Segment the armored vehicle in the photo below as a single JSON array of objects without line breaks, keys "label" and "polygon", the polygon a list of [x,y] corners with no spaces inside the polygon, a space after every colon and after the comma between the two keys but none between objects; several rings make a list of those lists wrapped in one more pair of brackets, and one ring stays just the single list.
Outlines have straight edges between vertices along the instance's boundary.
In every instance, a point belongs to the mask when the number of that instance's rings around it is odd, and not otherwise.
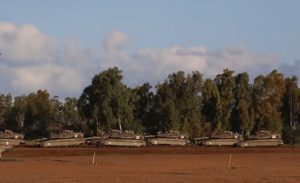
[{"label": "armored vehicle", "polygon": [[80,132],[75,132],[72,130],[64,130],[63,132],[59,133],[51,133],[50,136],[51,139],[64,139],[79,138],[83,138],[84,136],[84,134]]},{"label": "armored vehicle", "polygon": [[172,130],[165,132],[158,132],[156,136],[149,138],[148,141],[150,144],[157,145],[179,145],[183,146],[189,143],[188,136],[177,131],[170,131]]},{"label": "armored vehicle", "polygon": [[103,134],[101,142],[100,141],[101,145],[110,146],[126,146],[130,147],[130,146],[134,147],[138,147],[145,146],[146,144],[146,142],[144,140],[144,136],[139,134],[136,134],[132,131],[113,130],[108,133]]},{"label": "armored vehicle", "polygon": [[13,146],[17,146],[23,143],[24,143],[24,135],[19,133],[16,133],[10,130],[3,130],[5,131],[0,131],[0,145]]},{"label": "armored vehicle", "polygon": [[84,137],[83,139],[84,134],[80,132],[75,132],[71,130],[65,130],[61,133],[57,133],[59,134],[53,133],[51,134],[49,139],[47,139],[41,142],[40,145],[43,147],[63,147],[74,146],[78,146],[84,143]]},{"label": "armored vehicle", "polygon": [[8,146],[6,145],[1,145],[0,143],[0,160],[2,160],[2,153],[6,151],[11,148],[13,147],[9,145]]},{"label": "armored vehicle", "polygon": [[199,145],[204,145],[205,141],[209,139],[209,137],[205,136],[203,137],[197,137],[193,139],[194,144]]},{"label": "armored vehicle", "polygon": [[238,133],[234,133],[231,131],[224,131],[223,133],[219,134],[215,134],[211,135],[209,139],[203,141],[203,145],[208,146],[234,146],[238,144],[242,139],[241,140],[241,135],[237,134]]},{"label": "armored vehicle", "polygon": [[253,135],[246,136],[244,141],[239,143],[239,146],[242,147],[250,147],[267,146],[278,146],[283,144],[283,142],[280,135],[269,131],[267,131],[262,130],[257,132],[255,133],[257,134]]},{"label": "armored vehicle", "polygon": [[41,144],[45,141],[49,139],[47,138],[42,138],[38,139],[30,140],[25,140],[24,144],[23,145],[23,146],[28,147],[41,147]]}]

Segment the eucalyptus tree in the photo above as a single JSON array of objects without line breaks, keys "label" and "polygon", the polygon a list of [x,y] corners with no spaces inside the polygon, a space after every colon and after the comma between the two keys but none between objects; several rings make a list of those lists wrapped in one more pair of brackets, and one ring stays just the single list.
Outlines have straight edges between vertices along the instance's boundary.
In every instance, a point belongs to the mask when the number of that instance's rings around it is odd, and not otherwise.
[{"label": "eucalyptus tree", "polygon": [[295,143],[300,143],[300,128],[299,124],[300,116],[300,90],[297,84],[298,80],[298,78],[294,76],[293,77],[285,79],[285,85],[286,91],[283,98],[283,105],[281,109],[283,116],[284,123],[283,126],[283,138],[286,143],[294,144]]},{"label": "eucalyptus tree", "polygon": [[281,109],[283,105],[283,98],[285,91],[285,80],[283,75],[276,70],[274,70],[266,76],[261,75],[255,78],[253,86],[253,95],[255,115],[255,130],[259,130],[262,129],[280,133],[282,129],[283,123],[282,114]]},{"label": "eucalyptus tree", "polygon": [[249,84],[249,77],[247,73],[239,73],[235,78],[235,84],[236,82],[235,89],[235,107],[233,116],[233,120],[237,120],[232,124],[236,124],[233,126],[236,132],[240,130],[245,133],[248,134],[250,133],[254,126],[254,109],[253,109],[251,93],[252,89]]},{"label": "eucalyptus tree", "polygon": [[220,95],[218,88],[214,82],[210,79],[206,79],[204,83],[202,94],[202,109],[201,107],[203,117],[202,118],[204,122],[211,125],[212,130],[219,131],[221,130],[221,117],[222,109]]},{"label": "eucalyptus tree", "polygon": [[159,129],[164,131],[169,129],[183,131],[187,133],[191,136],[197,136],[201,131],[201,96],[203,84],[202,74],[196,71],[190,74],[186,75],[183,71],[179,71],[179,72],[171,74],[167,78],[164,83],[157,85],[157,92],[154,98],[154,106],[157,111],[159,123]]},{"label": "eucalyptus tree", "polygon": [[27,138],[31,138],[44,137],[49,135],[49,133],[48,128],[50,123],[53,122],[53,107],[51,102],[49,93],[45,90],[39,90],[35,93],[30,93],[26,98],[26,106],[24,123],[25,135]]},{"label": "eucalyptus tree", "polygon": [[133,98],[134,104],[134,108],[133,112],[135,121],[136,121],[141,125],[144,127],[143,131],[147,132],[152,133],[156,131],[155,126],[156,126],[152,111],[151,110],[153,106],[153,99],[154,95],[151,90],[152,86],[148,83],[144,83],[142,86],[138,86],[133,89],[132,92],[132,96],[137,98]]},{"label": "eucalyptus tree", "polygon": [[7,127],[6,122],[7,124],[7,117],[10,112],[12,105],[12,98],[10,94],[4,95],[5,94],[1,94],[0,97],[0,130],[1,128],[3,129]]},{"label": "eucalyptus tree", "polygon": [[233,126],[231,117],[233,109],[234,103],[234,96],[235,80],[233,75],[234,71],[228,69],[224,69],[223,73],[216,76],[215,80],[214,80],[218,88],[220,94],[221,114],[221,119],[220,119],[222,126],[221,125],[222,130],[232,130],[232,126]]},{"label": "eucalyptus tree", "polygon": [[82,94],[79,99],[78,105],[80,112],[82,116],[90,121],[93,128],[95,134],[100,130],[109,130],[113,128],[117,128],[120,124],[125,128],[130,129],[134,129],[139,128],[133,117],[133,103],[131,95],[132,94],[131,90],[127,86],[123,84],[122,79],[123,77],[120,70],[116,67],[103,71],[93,77],[91,85],[87,86],[84,90]]},{"label": "eucalyptus tree", "polygon": [[284,98],[282,110],[284,118],[284,122],[285,126],[295,127],[299,119],[297,115],[300,111],[300,97],[299,99],[300,94],[299,89],[297,84],[298,80],[298,78],[294,76],[293,77],[285,79],[285,85],[286,91],[284,95]]},{"label": "eucalyptus tree", "polygon": [[25,114],[27,106],[27,102],[26,97],[25,95],[21,96],[18,96],[14,98],[14,100],[13,105],[7,118],[7,122],[6,124],[7,128],[13,130],[13,131],[22,132],[24,129]]},{"label": "eucalyptus tree", "polygon": [[80,116],[78,108],[78,99],[73,97],[66,97],[64,101],[61,108],[62,108],[62,122],[64,127],[67,128],[72,128],[76,130],[81,130],[84,124],[82,124],[83,122]]}]

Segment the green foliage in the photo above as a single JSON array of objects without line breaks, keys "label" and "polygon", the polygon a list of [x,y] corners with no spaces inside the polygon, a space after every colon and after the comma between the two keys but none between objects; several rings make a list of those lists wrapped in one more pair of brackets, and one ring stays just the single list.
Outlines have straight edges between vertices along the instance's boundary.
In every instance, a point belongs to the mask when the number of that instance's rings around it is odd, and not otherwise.
[{"label": "green foliage", "polygon": [[50,132],[59,132],[65,129],[71,129],[84,132],[86,136],[96,135],[109,130],[117,128],[121,125],[123,129],[133,130],[137,132],[154,133],[158,131],[177,130],[188,134],[191,138],[198,137],[226,130],[232,130],[236,132],[250,133],[259,130],[268,130],[282,134],[286,143],[300,143],[300,91],[297,77],[286,78],[276,70],[265,76],[260,75],[256,77],[253,84],[249,84],[249,77],[247,73],[242,73],[235,75],[233,71],[226,69],[213,80],[209,79],[203,81],[202,74],[196,71],[186,75],[183,71],[170,74],[164,82],[157,84],[155,92],[152,91],[149,82],[134,88],[127,87],[122,81],[122,73],[117,67],[106,70],[94,76],[90,85],[85,88],[79,99],[67,97],[63,102],[56,96],[51,98],[49,93],[45,90],[39,90],[35,93],[16,97],[12,99],[11,95],[0,94],[0,129],[8,129],[26,134],[25,138],[32,138],[47,137]]},{"label": "green foliage", "polygon": [[142,126],[143,126],[143,131],[147,132],[148,133],[153,133],[156,131],[155,126],[155,120],[153,120],[153,116],[150,114],[152,113],[151,109],[153,106],[153,98],[154,94],[149,90],[151,90],[151,86],[149,83],[145,83],[141,86],[135,87],[132,91],[132,97],[136,97],[132,99],[134,102],[134,110],[133,108],[134,121],[135,121]]},{"label": "green foliage", "polygon": [[52,123],[53,115],[53,107],[51,104],[49,93],[45,90],[38,90],[37,93],[32,93],[27,96],[26,101],[25,119],[24,123],[25,133],[26,137],[31,138],[47,136],[49,135],[48,126],[51,121]]},{"label": "green foliage", "polygon": [[220,95],[221,115],[220,119],[222,126],[221,125],[222,130],[232,130],[232,126],[233,126],[231,119],[232,111],[232,107],[234,103],[234,96],[235,80],[233,75],[234,71],[229,70],[225,69],[222,74],[216,76],[215,80],[214,80],[218,88]]},{"label": "green foliage", "polygon": [[280,110],[283,104],[283,98],[285,91],[285,81],[283,75],[276,70],[274,70],[265,77],[263,76],[259,76],[255,79],[253,87],[254,108],[256,124],[256,130],[260,130],[262,129],[269,130],[275,132],[281,132],[283,124],[282,113]]},{"label": "green foliage", "polygon": [[194,72],[186,76],[184,72],[180,71],[169,75],[167,80],[162,84],[157,84],[157,92],[154,98],[154,108],[156,109],[156,113],[158,121],[158,130],[164,131],[169,130],[174,130],[186,132],[189,136],[196,136],[201,134],[201,95],[202,91],[203,83],[202,75],[198,72]]},{"label": "green foliage", "polygon": [[252,90],[249,86],[249,77],[247,73],[240,73],[242,74],[238,74],[235,78],[236,82],[235,91],[235,106],[233,116],[233,120],[237,120],[233,123],[235,125],[233,126],[236,132],[240,130],[248,134],[250,133],[253,128],[254,124],[254,110],[252,105],[252,101],[251,94]]},{"label": "green foliage", "polygon": [[284,125],[287,126],[295,126],[295,123],[298,119],[299,121],[299,116],[297,116],[300,112],[300,91],[297,85],[298,79],[297,77],[294,77],[290,78],[286,78],[285,81],[285,87],[286,91],[284,95],[283,101],[283,105],[281,109],[282,113],[283,113]]},{"label": "green foliage", "polygon": [[11,110],[12,104],[12,98],[10,94],[5,95],[1,94],[0,97],[0,130],[1,128],[3,129],[7,127],[7,118]]},{"label": "green foliage", "polygon": [[212,124],[212,128],[215,129],[219,126],[220,128],[221,122],[221,118],[222,108],[221,104],[220,95],[219,91],[216,85],[211,79],[207,79],[204,84],[202,96],[202,106],[203,120]]},{"label": "green foliage", "polygon": [[134,103],[131,90],[125,86],[122,82],[122,77],[121,72],[117,67],[111,68],[95,76],[94,77],[91,85],[85,88],[83,93],[79,99],[78,105],[80,112],[85,118],[89,120],[94,129],[94,134],[96,134],[99,128],[105,130],[109,130],[115,128],[117,128],[119,123],[122,123],[122,125],[125,129],[132,128],[136,130],[141,127],[138,124],[134,122],[133,113],[133,103]]},{"label": "green foliage", "polygon": [[282,137],[284,141],[284,143],[291,144],[300,144],[300,129],[299,125],[298,127],[290,127],[288,126],[283,129],[283,133]]},{"label": "green foliage", "polygon": [[15,131],[20,132],[23,130],[24,130],[25,113],[27,108],[27,105],[26,96],[18,96],[20,97],[15,97],[14,102],[9,114],[8,113],[7,119],[6,128]]}]

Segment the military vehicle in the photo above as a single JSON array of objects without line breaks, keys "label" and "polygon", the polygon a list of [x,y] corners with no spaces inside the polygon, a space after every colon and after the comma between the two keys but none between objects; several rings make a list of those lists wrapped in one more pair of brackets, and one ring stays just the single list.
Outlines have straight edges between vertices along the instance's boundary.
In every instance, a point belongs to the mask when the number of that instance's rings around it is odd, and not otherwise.
[{"label": "military vehicle", "polygon": [[3,160],[2,155],[2,153],[6,151],[11,148],[13,147],[9,145],[8,146],[6,145],[0,145],[0,160]]},{"label": "military vehicle", "polygon": [[145,146],[146,144],[146,142],[144,140],[144,136],[139,134],[136,134],[132,131],[113,130],[112,130],[108,133],[103,134],[101,141],[100,140],[101,145],[108,146],[126,146],[130,147],[130,146],[134,147],[138,147]]},{"label": "military vehicle", "polygon": [[203,137],[197,137],[193,139],[194,144],[199,145],[204,145],[204,142],[210,138],[205,136]]},{"label": "military vehicle", "polygon": [[283,144],[283,142],[280,135],[269,131],[260,130],[262,131],[255,132],[257,133],[254,135],[250,135],[246,136],[244,141],[240,142],[239,145],[241,147],[251,147],[268,146],[278,146]]},{"label": "military vehicle", "polygon": [[183,146],[188,144],[189,143],[188,136],[177,131],[175,131],[169,130],[171,131],[163,132],[158,132],[157,135],[152,137],[148,138],[148,142],[153,145],[179,145]]},{"label": "military vehicle", "polygon": [[30,140],[25,140],[24,144],[23,145],[23,146],[28,147],[41,147],[41,144],[45,141],[49,139],[47,138],[42,138],[38,139]]},{"label": "military vehicle", "polygon": [[64,139],[79,138],[83,138],[84,136],[84,134],[80,132],[75,132],[72,130],[64,130],[63,132],[59,133],[51,133],[50,136],[51,139]]},{"label": "military vehicle", "polygon": [[13,146],[17,146],[23,143],[24,143],[24,135],[19,133],[16,133],[10,130],[3,130],[5,131],[0,131],[0,145]]},{"label": "military vehicle", "polygon": [[43,147],[63,147],[74,146],[78,146],[84,143],[84,134],[80,132],[75,132],[72,130],[65,130],[61,133],[54,133],[50,134],[50,138],[40,142],[40,146]]},{"label": "military vehicle", "polygon": [[211,135],[210,138],[203,141],[202,145],[209,146],[234,146],[236,145],[242,140],[242,136],[236,133],[234,133],[231,131],[224,131],[223,133],[215,134]]}]

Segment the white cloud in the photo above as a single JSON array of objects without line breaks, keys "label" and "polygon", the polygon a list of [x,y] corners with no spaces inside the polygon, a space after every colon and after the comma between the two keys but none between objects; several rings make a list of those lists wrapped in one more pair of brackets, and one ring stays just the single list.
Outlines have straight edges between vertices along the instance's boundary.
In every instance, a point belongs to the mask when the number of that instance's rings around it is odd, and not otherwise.
[{"label": "white cloud", "polygon": [[129,44],[131,40],[130,37],[129,37],[123,33],[119,31],[113,31],[109,36],[104,42],[104,48],[108,51],[116,51],[121,49]]},{"label": "white cloud", "polygon": [[2,53],[2,60],[7,60],[10,62],[7,64],[26,64],[30,63],[37,64],[41,62],[48,62],[52,60],[53,45],[54,41],[42,33],[35,27],[31,25],[27,25],[17,26],[13,24],[9,23],[0,23],[0,49]]},{"label": "white cloud", "polygon": [[233,70],[237,73],[242,72],[247,72],[253,75],[262,74],[270,71],[276,64],[276,54],[254,54],[244,47],[230,47],[217,51],[211,51],[207,48],[203,46],[195,47],[190,47],[172,46],[172,47],[161,49],[148,48],[139,50],[137,52],[130,54],[122,50],[116,50],[112,52],[106,52],[103,57],[102,64],[111,66],[112,65],[118,65],[124,72],[125,78],[128,84],[133,85],[139,83],[148,81],[154,84],[165,79],[168,74],[181,70],[189,73],[190,72],[197,70],[204,74],[207,77],[215,77],[216,74],[222,73],[223,69],[228,68]]},{"label": "white cloud", "polygon": [[0,23],[0,50],[3,54],[0,58],[0,73],[1,91],[10,91],[17,95],[35,91],[38,89],[46,89],[53,95],[58,95],[63,97],[70,96],[79,96],[85,86],[89,85],[93,76],[99,72],[110,67],[118,66],[122,71],[125,79],[125,83],[131,86],[148,82],[155,84],[159,81],[163,81],[170,73],[182,70],[186,72],[197,70],[204,74],[207,77],[213,77],[225,68],[229,68],[239,72],[246,71],[251,74],[263,74],[270,71],[276,64],[276,56],[273,54],[256,54],[243,47],[229,47],[216,51],[212,51],[204,46],[189,47],[175,46],[160,49],[152,48],[139,49],[130,53],[126,49],[132,39],[123,33],[118,31],[112,32],[99,48],[81,48],[79,44],[74,40],[67,40],[63,46],[59,45],[51,38],[42,33],[34,25],[22,25],[20,26],[9,23]]},{"label": "white cloud", "polygon": [[78,63],[79,63],[87,58],[88,51],[79,49],[76,50],[76,45],[72,43],[70,44],[66,44],[62,50],[59,50],[58,47],[53,39],[48,37],[32,25],[23,25],[19,26],[9,23],[0,23],[0,50],[1,54],[0,61],[0,80],[2,84],[0,87],[2,91],[12,92],[17,95],[32,92],[41,89],[46,89],[53,94],[61,94],[65,96],[70,93],[78,95],[83,86],[83,73],[86,69],[81,69]]},{"label": "white cloud", "polygon": [[257,54],[250,52],[247,48],[243,47],[229,47],[223,49],[219,51],[211,52],[208,59],[209,67],[208,73],[207,74],[211,73],[216,74],[222,72],[223,68],[228,68],[235,71],[236,73],[243,72],[247,72],[251,74],[252,76],[260,74],[263,74],[270,71],[270,69],[274,68],[276,67],[276,63],[277,57],[274,53],[262,54]]},{"label": "white cloud", "polygon": [[[285,76],[289,76],[289,77],[293,76],[297,76],[299,78],[297,79],[300,79],[300,60],[296,60],[292,63],[288,64],[284,63],[286,64],[281,64],[279,68],[279,71],[283,73],[284,73]],[[300,80],[299,80],[298,81],[299,85],[300,84]]]}]

